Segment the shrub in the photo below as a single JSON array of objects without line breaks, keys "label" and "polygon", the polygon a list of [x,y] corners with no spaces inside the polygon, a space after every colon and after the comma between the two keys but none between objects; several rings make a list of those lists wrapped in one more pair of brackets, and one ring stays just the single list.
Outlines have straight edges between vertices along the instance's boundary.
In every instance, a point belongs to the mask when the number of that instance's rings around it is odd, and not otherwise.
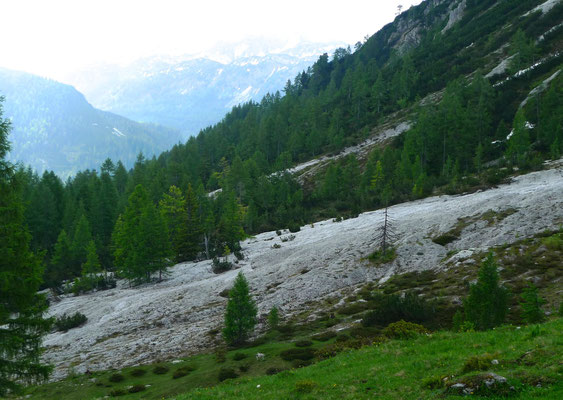
[{"label": "shrub", "polygon": [[169,370],[170,369],[166,366],[162,365],[158,365],[153,368],[153,373],[156,374],[161,375],[166,374]]},{"label": "shrub", "polygon": [[373,263],[377,265],[385,264],[389,263],[394,260],[397,256],[396,249],[394,248],[389,248],[384,254],[381,250],[377,250],[372,253],[368,256],[368,259]]},{"label": "shrub", "polygon": [[228,271],[232,269],[233,265],[232,263],[226,260],[225,261],[221,261],[216,257],[215,257],[212,262],[212,270],[215,274],[219,274]]},{"label": "shrub", "polygon": [[318,349],[315,353],[316,357],[320,359],[325,359],[330,358],[335,356],[346,348],[344,344],[342,343],[333,343]]},{"label": "shrub", "polygon": [[366,314],[362,320],[362,324],[366,327],[378,325],[382,326],[394,322],[401,320],[420,323],[430,320],[434,315],[434,309],[433,305],[429,304],[422,298],[412,292],[406,292],[404,297],[394,294],[389,295],[383,294],[374,294],[371,303],[375,309]]},{"label": "shrub", "polygon": [[354,338],[370,338],[374,337],[379,336],[380,332],[380,330],[374,327],[356,326],[350,330],[350,336]]},{"label": "shrub", "polygon": [[218,380],[221,382],[227,379],[233,379],[238,377],[238,375],[233,368],[227,367],[222,367],[219,371]]},{"label": "shrub", "polygon": [[364,311],[369,308],[368,307],[368,303],[354,303],[349,305],[341,307],[337,312],[340,314],[345,315],[352,315],[357,314]]},{"label": "shrub", "polygon": [[448,379],[448,376],[435,376],[427,378],[423,381],[422,385],[424,388],[432,390],[444,388]]},{"label": "shrub", "polygon": [[389,324],[383,331],[384,336],[394,339],[408,339],[416,337],[420,334],[424,334],[429,332],[426,328],[421,325],[414,323],[401,320],[397,322]]},{"label": "shrub", "polygon": [[277,249],[281,248],[281,245],[277,243],[275,243],[272,247],[272,248]]},{"label": "shrub", "polygon": [[482,264],[479,273],[477,283],[470,286],[470,292],[464,303],[465,314],[466,320],[473,323],[477,329],[483,330],[490,329],[501,324],[505,319],[508,309],[508,291],[499,285],[499,277],[496,263],[491,252]]},{"label": "shrub", "polygon": [[463,369],[463,373],[474,371],[483,371],[488,369],[491,367],[491,363],[493,359],[493,356],[489,354],[484,354],[486,355],[476,356],[470,357],[465,363]]},{"label": "shrub", "polygon": [[281,236],[282,235],[282,231],[280,230],[276,230],[276,232],[277,236]]},{"label": "shrub", "polygon": [[110,396],[113,397],[117,397],[126,395],[127,393],[128,392],[123,389],[117,389],[110,391]]},{"label": "shrub", "polygon": [[327,341],[337,336],[337,334],[333,331],[328,331],[312,336],[312,339],[318,341],[323,341],[321,342]]},{"label": "shrub", "polygon": [[291,233],[295,233],[300,231],[300,225],[298,223],[294,222],[292,222],[289,226],[288,228]]},{"label": "shrub", "polygon": [[312,341],[308,340],[299,340],[295,342],[295,346],[298,347],[308,347],[312,345],[313,343]]},{"label": "shrub", "polygon": [[243,253],[242,252],[237,250],[237,251],[234,252],[234,254],[237,260],[244,260],[244,258],[245,258]]},{"label": "shrub", "polygon": [[296,359],[303,360],[309,360],[315,357],[315,351],[310,348],[292,348],[283,351],[279,354],[281,358],[286,361],[291,361]]},{"label": "shrub", "polygon": [[558,233],[546,238],[542,240],[544,244],[548,249],[556,251],[557,250],[563,250],[563,233]]},{"label": "shrub", "polygon": [[181,367],[175,371],[173,375],[173,379],[177,379],[183,377],[187,375],[195,369],[193,366],[188,366],[190,365]]},{"label": "shrub", "polygon": [[215,359],[217,363],[223,363],[226,361],[226,357],[227,353],[226,349],[222,347],[218,348],[217,348],[215,352]]},{"label": "shrub", "polygon": [[452,322],[452,330],[455,332],[460,332],[464,321],[464,317],[462,312],[460,311],[462,310],[457,310],[453,317]]},{"label": "shrub", "polygon": [[65,332],[70,329],[78,327],[82,325],[87,321],[87,317],[83,314],[77,312],[71,316],[64,315],[56,319],[55,323],[54,323],[56,330]]},{"label": "shrub", "polygon": [[249,363],[245,363],[239,366],[239,370],[242,372],[247,372],[250,368],[251,364]]},{"label": "shrub", "polygon": [[283,325],[278,325],[277,330],[282,334],[282,338],[284,339],[288,339],[292,337],[294,335],[295,331],[295,326],[291,324],[287,324]]},{"label": "shrub", "polygon": [[138,368],[131,371],[131,375],[135,377],[140,377],[146,374],[147,371],[143,369],[139,368]]},{"label": "shrub", "polygon": [[109,381],[113,383],[117,383],[122,381],[126,378],[120,373],[113,373],[108,379]]},{"label": "shrub", "polygon": [[280,367],[271,367],[267,369],[266,372],[267,375],[274,375],[279,373],[283,371],[284,369]]},{"label": "shrub", "polygon": [[338,334],[336,338],[336,342],[345,342],[350,340],[351,339],[349,335],[345,334]]},{"label": "shrub", "polygon": [[315,389],[317,387],[317,383],[311,380],[300,380],[295,383],[295,390],[300,393],[309,393]]},{"label": "shrub", "polygon": [[229,299],[227,305],[225,316],[225,327],[223,330],[223,336],[226,342],[230,345],[235,345],[244,343],[252,331],[257,322],[257,308],[255,303],[250,294],[248,282],[242,272],[239,272],[229,293]]},{"label": "shrub", "polygon": [[458,239],[459,239],[459,237],[450,233],[446,233],[446,234],[441,235],[432,239],[433,242],[442,246],[445,246],[450,243]]},{"label": "shrub", "polygon": [[140,384],[132,386],[128,389],[129,393],[135,393],[140,392],[146,390],[146,389],[145,385]]},{"label": "shrub", "polygon": [[247,358],[247,354],[239,352],[238,352],[233,355],[233,360],[238,361],[242,360],[246,358]]}]

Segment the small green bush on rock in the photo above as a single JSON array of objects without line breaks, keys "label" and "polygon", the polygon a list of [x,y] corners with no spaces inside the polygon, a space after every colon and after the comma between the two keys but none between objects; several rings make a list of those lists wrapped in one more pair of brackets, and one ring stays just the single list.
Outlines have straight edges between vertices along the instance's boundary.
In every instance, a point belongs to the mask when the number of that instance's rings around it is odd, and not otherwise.
[{"label": "small green bush on rock", "polygon": [[110,391],[110,396],[113,397],[117,397],[126,395],[127,393],[128,392],[123,389],[117,389]]},{"label": "small green bush on rock", "polygon": [[323,341],[321,342],[327,341],[337,336],[337,334],[333,331],[328,331],[312,336],[312,339],[318,341]]},{"label": "small green bush on rock", "polygon": [[87,317],[83,314],[77,312],[71,316],[64,315],[56,319],[54,324],[56,329],[59,331],[67,332],[70,329],[78,327],[85,323],[87,321]]},{"label": "small green bush on rock", "polygon": [[246,358],[247,358],[247,354],[239,352],[238,352],[233,355],[233,360],[238,361],[242,360]]},{"label": "small green bush on rock", "polygon": [[463,372],[465,373],[473,371],[484,371],[489,369],[492,364],[493,356],[489,354],[484,354],[486,355],[476,356],[470,357],[465,363],[463,368]]},{"label": "small green bush on rock", "polygon": [[131,371],[131,375],[135,377],[140,377],[146,374],[147,371],[143,369],[139,368],[138,368]]},{"label": "small green bush on rock", "polygon": [[187,375],[191,372],[195,370],[196,369],[192,366],[188,366],[190,365],[181,367],[175,371],[173,375],[173,379],[177,379],[183,377]]},{"label": "small green bush on rock", "polygon": [[145,385],[137,384],[139,385],[135,385],[129,388],[129,393],[135,393],[140,392],[146,390],[146,389]]}]

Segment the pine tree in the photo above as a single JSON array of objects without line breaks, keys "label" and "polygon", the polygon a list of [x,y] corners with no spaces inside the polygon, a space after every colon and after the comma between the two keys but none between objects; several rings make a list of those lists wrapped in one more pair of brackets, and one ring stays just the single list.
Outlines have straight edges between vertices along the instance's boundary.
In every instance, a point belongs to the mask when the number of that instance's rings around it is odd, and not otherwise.
[{"label": "pine tree", "polygon": [[508,290],[499,285],[499,277],[495,260],[491,252],[481,266],[478,276],[478,280],[476,284],[471,285],[469,296],[464,300],[465,319],[474,324],[475,328],[481,330],[485,330],[490,329],[503,323],[508,311]]},{"label": "pine tree", "polygon": [[56,242],[53,255],[46,273],[46,282],[49,286],[54,288],[59,287],[62,281],[72,277],[73,258],[71,248],[71,243],[65,230],[63,229],[60,233]]},{"label": "pine tree", "polygon": [[87,255],[86,258],[86,262],[82,266],[82,276],[88,278],[92,278],[96,274],[102,271],[101,265],[97,254],[95,242],[91,239],[86,248]]},{"label": "pine tree", "polygon": [[186,210],[186,201],[180,189],[175,186],[171,186],[168,193],[164,194],[159,203],[160,212],[163,217],[168,229],[170,243],[177,262],[181,262],[188,259],[186,252],[186,245],[188,233],[188,216]]},{"label": "pine tree", "polygon": [[254,328],[257,322],[257,308],[254,301],[250,295],[248,282],[242,272],[239,272],[232,288],[229,292],[229,297],[226,310],[225,319],[225,326],[223,330],[223,336],[228,345],[239,345],[245,342]]},{"label": "pine tree", "polygon": [[521,296],[522,300],[520,304],[522,309],[522,318],[525,322],[530,323],[537,323],[541,322],[545,319],[545,315],[541,308],[542,305],[545,304],[545,300],[538,295],[538,288],[534,284],[530,282],[528,286],[524,288]]},{"label": "pine tree", "polygon": [[87,252],[87,247],[92,239],[91,231],[90,230],[90,226],[86,217],[83,213],[80,218],[77,222],[76,226],[74,230],[74,235],[71,249],[74,263],[72,272],[74,276],[79,276],[81,271],[82,264],[86,262]]},{"label": "pine tree", "polygon": [[203,227],[200,218],[197,198],[190,184],[189,184],[186,193],[186,201],[185,208],[187,219],[186,223],[187,229],[185,252],[186,258],[190,260],[195,259],[200,251],[203,231]]},{"label": "pine tree", "polygon": [[0,100],[0,397],[19,389],[21,383],[30,383],[47,378],[51,368],[40,363],[41,347],[41,339],[50,329],[52,321],[42,318],[47,306],[45,298],[37,293],[43,272],[43,266],[40,258],[29,250],[30,236],[24,225],[24,209],[21,197],[21,186],[15,177],[10,163],[5,160],[6,155],[10,148],[7,138],[10,127],[9,122],[2,118],[1,97]]}]

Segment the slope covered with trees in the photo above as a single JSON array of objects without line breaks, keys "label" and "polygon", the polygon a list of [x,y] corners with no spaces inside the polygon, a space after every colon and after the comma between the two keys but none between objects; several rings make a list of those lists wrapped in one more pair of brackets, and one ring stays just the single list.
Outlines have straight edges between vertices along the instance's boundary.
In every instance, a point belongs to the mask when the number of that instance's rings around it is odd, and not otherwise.
[{"label": "slope covered with trees", "polygon": [[[130,171],[120,162],[105,161],[99,172],[86,169],[64,183],[50,171],[40,177],[24,167],[17,172],[20,180],[25,183],[26,219],[32,234],[32,249],[46,251],[48,264],[46,277],[51,287],[80,275],[88,254],[87,245],[94,240],[102,269],[116,269],[133,280],[150,278],[152,272],[163,271],[169,262],[214,257],[237,251],[244,234],[282,228],[298,229],[299,225],[323,217],[334,217],[425,196],[435,191],[454,193],[498,183],[516,167],[523,170],[541,167],[542,159],[559,156],[563,148],[562,111],[561,28],[558,24],[563,7],[559,1],[550,11],[527,12],[542,2],[535,0],[467,1],[461,19],[446,30],[451,10],[458,7],[459,1],[434,0],[412,8],[370,38],[351,49],[338,49],[330,59],[325,53],[311,68],[287,82],[283,93],[267,94],[260,103],[252,102],[234,107],[220,123],[202,130],[199,135],[150,160],[140,155]],[[362,159],[352,155],[340,159],[303,185],[284,170],[294,164],[324,154],[337,152],[368,137],[382,123],[403,118],[412,120],[412,128]],[[508,70],[492,75],[486,73],[512,54]],[[156,259],[144,264],[148,248]],[[166,243],[156,243],[155,233],[168,239]]]}]

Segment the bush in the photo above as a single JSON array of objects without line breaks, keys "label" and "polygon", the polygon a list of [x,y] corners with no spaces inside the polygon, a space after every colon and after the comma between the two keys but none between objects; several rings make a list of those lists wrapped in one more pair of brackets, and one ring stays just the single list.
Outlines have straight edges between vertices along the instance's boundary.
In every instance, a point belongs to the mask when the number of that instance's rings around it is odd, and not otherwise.
[{"label": "bush", "polygon": [[300,368],[308,366],[312,364],[312,360],[304,360],[296,359],[291,362],[293,368]]},{"label": "bush", "polygon": [[320,359],[325,359],[330,358],[335,356],[346,348],[344,344],[342,343],[333,343],[318,349],[315,353],[316,357]]},{"label": "bush", "polygon": [[329,340],[337,336],[337,334],[333,331],[327,331],[322,333],[312,336],[312,338],[313,340],[320,341],[324,342]]},{"label": "bush", "polygon": [[384,336],[393,339],[410,339],[415,337],[421,334],[430,333],[427,329],[421,325],[414,323],[401,320],[397,322],[389,324],[383,331]]},{"label": "bush", "polygon": [[234,254],[237,260],[244,260],[244,258],[245,258],[243,253],[242,252],[237,250],[237,251],[234,252]]},{"label": "bush", "polygon": [[170,369],[166,366],[162,365],[158,365],[153,368],[153,373],[158,375],[162,375],[167,373],[169,370]]},{"label": "bush", "polygon": [[338,342],[346,342],[350,340],[351,339],[349,335],[345,334],[340,334],[339,336],[338,334],[335,341]]},{"label": "bush", "polygon": [[222,367],[219,372],[218,379],[221,382],[227,379],[233,379],[238,377],[238,375],[233,368],[227,367]]},{"label": "bush", "polygon": [[212,270],[215,274],[219,274],[228,271],[232,269],[233,265],[231,262],[224,260],[226,261],[221,261],[216,257],[214,257],[212,263]]},{"label": "bush", "polygon": [[77,312],[71,316],[64,315],[56,319],[54,324],[57,331],[61,331],[65,332],[70,329],[78,327],[82,325],[87,321],[87,317],[83,314]]},{"label": "bush", "polygon": [[138,368],[131,371],[131,375],[135,377],[140,377],[146,374],[147,371],[143,369]]},{"label": "bush", "polygon": [[282,231],[280,230],[276,230],[276,232],[277,236],[281,236],[282,235]]},{"label": "bush", "polygon": [[283,371],[284,369],[280,367],[271,367],[267,369],[266,372],[267,375],[274,375],[279,373]]},{"label": "bush", "polygon": [[113,373],[108,379],[110,382],[115,383],[121,382],[126,378],[120,373]]},{"label": "bush", "polygon": [[117,389],[110,391],[110,396],[113,397],[117,397],[126,395],[127,393],[128,392],[123,389]]},{"label": "bush", "polygon": [[268,324],[270,329],[275,329],[278,327],[279,323],[279,311],[277,307],[273,306],[270,310],[268,314]]},{"label": "bush", "polygon": [[299,340],[295,342],[295,346],[298,347],[308,347],[312,345],[313,343],[312,341],[308,340]]},{"label": "bush", "polygon": [[250,368],[251,364],[249,363],[245,363],[239,366],[239,370],[242,372],[247,372]]},{"label": "bush", "polygon": [[140,384],[132,386],[128,389],[129,393],[135,393],[140,392],[146,390],[146,389],[145,385]]},{"label": "bush", "polygon": [[281,358],[286,361],[292,361],[296,359],[303,360],[309,360],[315,357],[315,351],[310,348],[292,348],[283,351],[279,354]]},{"label": "bush", "polygon": [[424,388],[432,390],[444,388],[448,379],[448,376],[434,376],[424,380],[422,385]]},{"label": "bush", "polygon": [[309,393],[314,390],[317,386],[317,383],[311,380],[300,380],[302,381],[297,381],[295,384],[295,390],[300,393]]},{"label": "bush", "polygon": [[430,320],[434,315],[434,307],[426,302],[424,299],[411,292],[406,292],[403,298],[395,294],[388,295],[379,293],[374,295],[371,303],[375,309],[364,316],[362,320],[363,326],[368,327],[377,325],[382,326],[401,320],[420,323]]},{"label": "bush", "polygon": [[351,337],[356,338],[370,338],[375,337],[380,335],[380,329],[372,327],[359,326],[355,326],[357,327],[352,328],[349,333]]},{"label": "bush", "polygon": [[450,243],[458,239],[459,239],[459,237],[455,235],[448,233],[441,235],[432,239],[433,242],[442,246],[445,246]]},{"label": "bush", "polygon": [[176,370],[173,375],[173,379],[177,379],[183,377],[187,375],[191,372],[195,370],[196,369],[192,366],[183,366]]},{"label": "bush", "polygon": [[483,371],[488,369],[491,367],[491,363],[493,359],[493,355],[486,354],[481,356],[474,356],[469,358],[465,363],[463,369],[463,373],[475,371]]},{"label": "bush", "polygon": [[389,248],[384,254],[381,250],[377,250],[372,253],[368,256],[368,259],[373,263],[377,265],[385,264],[389,263],[394,260],[397,256],[396,249],[394,248]]},{"label": "bush", "polygon": [[226,357],[227,353],[226,349],[222,347],[218,348],[217,348],[215,352],[215,358],[217,363],[223,363],[226,361]]},{"label": "bush", "polygon": [[294,222],[292,222],[289,226],[288,228],[291,233],[295,233],[300,231],[300,225],[298,223]]},{"label": "bush", "polygon": [[345,306],[342,307],[336,311],[340,314],[345,315],[352,315],[357,314],[364,311],[369,308],[368,307],[368,303],[363,303],[359,302],[361,303],[355,303]]},{"label": "bush", "polygon": [[247,354],[239,352],[238,352],[233,355],[233,360],[238,361],[242,360],[246,358],[247,358]]}]

